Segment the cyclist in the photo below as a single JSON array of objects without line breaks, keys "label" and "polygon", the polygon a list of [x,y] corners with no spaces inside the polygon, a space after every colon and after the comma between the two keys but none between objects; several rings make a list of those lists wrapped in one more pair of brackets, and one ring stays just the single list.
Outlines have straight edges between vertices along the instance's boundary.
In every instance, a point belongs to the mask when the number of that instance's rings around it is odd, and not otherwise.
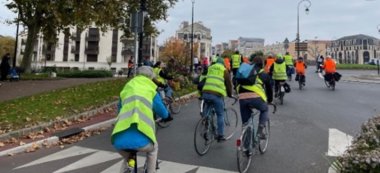
[{"label": "cyclist", "polygon": [[[153,70],[156,77],[155,76],[155,81],[158,86],[164,89],[165,95],[166,97],[171,98],[172,98],[173,94],[173,91],[171,87],[167,84],[167,80],[171,80],[174,78],[170,76],[163,70],[162,69],[162,65],[161,61],[157,61],[155,65],[154,66]],[[163,95],[162,97],[164,97]]]},{"label": "cyclist", "polygon": [[294,73],[294,68],[293,64],[294,66],[293,57],[288,53],[290,52],[286,52],[285,56],[284,56],[286,67],[287,65],[287,71],[286,71],[289,81],[291,81],[292,74]]},{"label": "cyclist", "polygon": [[248,85],[239,85],[238,89],[239,97],[240,111],[243,125],[247,123],[252,113],[252,107],[260,111],[259,124],[258,132],[261,138],[263,139],[267,138],[263,132],[264,126],[265,128],[265,123],[268,119],[268,107],[267,103],[271,103],[273,99],[273,93],[270,76],[264,72],[263,66],[264,68],[262,57],[256,56],[252,61],[255,65],[253,70],[256,70],[257,74],[256,80],[256,84],[250,86]]},{"label": "cyclist", "polygon": [[269,73],[270,68],[273,64],[275,62],[275,58],[271,55],[269,55],[265,61],[265,70],[263,70],[267,73]]},{"label": "cyclist", "polygon": [[242,57],[239,53],[239,51],[235,51],[235,53],[231,56],[232,62],[232,71],[234,76],[235,76],[237,71],[239,68],[241,63],[243,62]]},{"label": "cyclist", "polygon": [[303,58],[301,57],[299,57],[297,61],[296,61],[294,65],[296,69],[296,81],[301,80],[302,83],[305,87],[306,78],[305,74],[305,70],[307,67],[307,66],[304,62]]},{"label": "cyclist", "polygon": [[217,134],[218,132],[217,139],[219,141],[223,141],[227,139],[224,136],[224,96],[232,97],[232,84],[230,75],[228,71],[224,66],[224,61],[222,58],[218,58],[215,64],[208,67],[208,71],[206,77],[205,83],[202,90],[202,97],[206,102],[210,102],[215,110],[217,117]]},{"label": "cyclist", "polygon": [[334,75],[336,72],[336,63],[332,58],[331,56],[327,56],[324,62],[324,65],[321,67],[324,69],[325,73],[325,80],[330,82],[334,77]]},{"label": "cyclist", "polygon": [[130,153],[125,150],[134,150],[147,153],[147,173],[153,173],[156,171],[156,163],[158,150],[158,146],[155,131],[155,122],[153,114],[154,113],[158,116],[167,121],[171,121],[173,119],[169,114],[160,97],[156,90],[157,87],[152,80],[154,76],[153,69],[147,66],[138,67],[137,76],[130,80],[124,87],[120,94],[120,98],[118,108],[118,118],[111,136],[112,144],[114,147],[124,159],[123,168],[126,168],[127,163]]},{"label": "cyclist", "polygon": [[278,54],[276,59],[275,63],[271,66],[269,74],[271,75],[273,80],[274,80],[275,84],[275,97],[278,97],[278,91],[280,88],[280,83],[286,81],[287,77],[288,66],[286,66],[286,65],[281,54]]}]

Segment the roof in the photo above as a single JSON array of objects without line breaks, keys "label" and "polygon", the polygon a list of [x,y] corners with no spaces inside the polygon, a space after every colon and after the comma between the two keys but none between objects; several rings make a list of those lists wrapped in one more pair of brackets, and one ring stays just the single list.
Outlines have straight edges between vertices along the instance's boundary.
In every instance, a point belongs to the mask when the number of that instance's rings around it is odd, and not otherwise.
[{"label": "roof", "polygon": [[374,37],[362,34],[360,34],[356,35],[346,36],[338,39],[335,41],[347,40],[362,39],[370,39],[379,40],[379,39]]}]

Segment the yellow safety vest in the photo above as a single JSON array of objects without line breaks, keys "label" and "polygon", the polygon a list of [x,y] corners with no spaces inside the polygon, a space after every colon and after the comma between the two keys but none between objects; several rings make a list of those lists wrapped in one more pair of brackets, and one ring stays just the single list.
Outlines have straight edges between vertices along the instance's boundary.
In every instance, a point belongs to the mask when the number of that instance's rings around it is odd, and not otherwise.
[{"label": "yellow safety vest", "polygon": [[232,68],[235,69],[240,67],[241,61],[241,56],[238,54],[233,54],[231,58],[232,58]]},{"label": "yellow safety vest", "polygon": [[256,82],[255,84],[250,86],[248,85],[242,85],[241,87],[245,89],[253,92],[257,94],[266,102],[267,102],[267,98],[264,86],[264,84],[260,78],[259,77],[260,74],[264,72],[264,71],[262,68],[257,75]]},{"label": "yellow safety vest", "polygon": [[159,75],[162,69],[158,67],[154,68],[153,67],[153,71],[156,77],[157,81],[158,81],[163,84],[166,84],[166,80],[162,77]]},{"label": "yellow safety vest", "polygon": [[224,76],[225,68],[222,64],[216,63],[208,68],[208,72],[206,77],[206,81],[202,91],[211,91],[216,92],[224,96],[226,96],[227,95],[226,90]]},{"label": "yellow safety vest", "polygon": [[293,62],[293,57],[290,55],[286,55],[284,56],[285,62],[285,64],[288,66],[293,66],[294,65]]},{"label": "yellow safety vest", "polygon": [[286,63],[279,64],[275,62],[274,64],[273,79],[276,80],[285,80],[287,79],[286,68]]},{"label": "yellow safety vest", "polygon": [[153,109],[153,100],[157,92],[156,91],[157,87],[152,80],[144,76],[140,75],[134,78],[127,83],[124,87],[120,94],[120,97],[122,101],[122,106],[117,118],[117,121],[113,130],[112,135],[112,143],[113,141],[113,136],[118,133],[122,132],[128,129],[132,124],[136,124],[138,130],[149,138],[153,143],[157,143],[155,132],[155,122],[152,109]]}]

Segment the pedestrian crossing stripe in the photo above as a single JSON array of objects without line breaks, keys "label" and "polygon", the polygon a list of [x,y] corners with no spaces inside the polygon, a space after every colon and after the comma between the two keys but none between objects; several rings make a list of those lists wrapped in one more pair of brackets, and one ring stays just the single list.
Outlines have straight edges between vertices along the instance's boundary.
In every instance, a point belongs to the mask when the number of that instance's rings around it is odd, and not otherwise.
[{"label": "pedestrian crossing stripe", "polygon": [[[83,155],[87,155],[87,156],[75,162],[58,169],[52,173],[60,173],[69,172],[83,168],[89,167],[113,160],[120,160],[120,161],[103,170],[98,171],[101,173],[115,173],[120,172],[120,170],[123,160],[119,154],[115,152],[94,149],[76,146],[74,146],[69,148],[52,154],[41,158],[26,164],[14,168],[14,170],[21,169],[54,161],[58,161],[60,160]],[[204,167],[193,165],[160,160],[158,173],[234,173],[236,172],[212,168]],[[138,167],[143,167],[145,161],[145,157],[137,156]]]}]

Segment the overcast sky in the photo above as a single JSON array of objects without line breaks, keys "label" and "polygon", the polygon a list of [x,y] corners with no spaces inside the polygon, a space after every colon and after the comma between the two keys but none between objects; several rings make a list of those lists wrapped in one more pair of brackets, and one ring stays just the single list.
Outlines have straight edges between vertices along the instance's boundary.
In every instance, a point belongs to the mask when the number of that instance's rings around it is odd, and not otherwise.
[{"label": "overcast sky", "polygon": [[[282,42],[287,37],[291,40],[295,40],[297,28],[297,5],[300,0],[195,0],[194,21],[202,21],[206,27],[210,28],[213,36],[213,44],[223,42],[240,37],[256,37],[265,39],[265,44],[269,44],[278,41]],[[358,34],[367,34],[379,38],[380,34],[377,31],[377,27],[380,23],[380,0],[311,0],[312,4],[308,15],[305,14],[304,7],[307,3],[303,3],[300,7],[300,34],[301,40],[308,39],[337,39],[344,36]],[[174,35],[182,21],[191,21],[191,0],[178,0],[178,2],[173,8],[169,10],[169,16],[167,21],[162,21],[157,24],[159,30],[164,30],[158,39],[161,44],[169,37]],[[0,0],[0,22],[16,16],[4,7],[6,0]],[[16,27],[0,24],[0,35],[14,35]]]}]

